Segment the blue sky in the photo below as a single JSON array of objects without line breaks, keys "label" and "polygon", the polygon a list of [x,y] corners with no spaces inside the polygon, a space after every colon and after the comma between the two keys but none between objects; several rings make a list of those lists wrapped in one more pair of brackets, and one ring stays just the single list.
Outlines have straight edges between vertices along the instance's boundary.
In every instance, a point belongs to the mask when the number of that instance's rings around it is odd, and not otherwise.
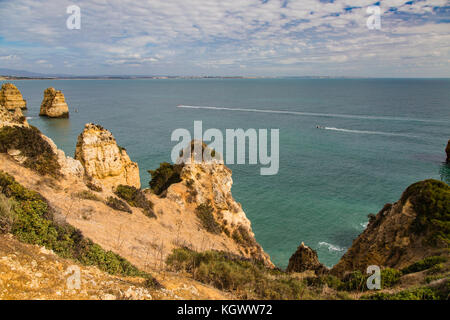
[{"label": "blue sky", "polygon": [[[188,75],[302,76],[315,75],[380,77],[450,77],[450,0],[385,1],[313,0],[187,0],[106,0],[74,1],[0,0],[0,68],[22,69],[35,72],[86,75],[103,74]],[[66,29],[66,7],[75,4],[81,8],[81,30]],[[381,30],[371,30],[367,26],[367,6],[378,4],[381,10]]]}]

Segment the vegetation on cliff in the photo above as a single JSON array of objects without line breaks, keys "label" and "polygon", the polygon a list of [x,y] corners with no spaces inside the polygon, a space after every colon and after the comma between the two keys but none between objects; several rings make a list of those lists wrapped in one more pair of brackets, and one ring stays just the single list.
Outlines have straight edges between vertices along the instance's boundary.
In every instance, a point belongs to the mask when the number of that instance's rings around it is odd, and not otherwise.
[{"label": "vegetation on cliff", "polygon": [[231,292],[243,299],[300,299],[310,297],[305,285],[301,280],[288,276],[282,272],[277,270],[267,269],[260,263],[222,252],[210,251],[199,253],[186,248],[182,248],[174,250],[167,260],[167,264],[175,271],[186,271],[190,273],[195,280],[212,285],[219,289]]},{"label": "vegetation on cliff", "polygon": [[426,239],[428,243],[435,245],[441,243],[444,245],[450,245],[450,187],[445,183],[438,180],[429,180],[421,181],[409,186],[403,194],[400,201],[404,204],[409,199],[414,208],[417,213],[417,217],[411,226],[413,232],[421,234],[426,234]]},{"label": "vegetation on cliff", "polygon": [[180,174],[183,167],[183,165],[174,164],[174,165],[166,162],[160,163],[160,167],[155,170],[148,170],[151,176],[150,187],[153,192],[157,195],[161,195],[165,190],[167,190],[170,185],[176,183],[181,182]]},{"label": "vegetation on cliff", "polygon": [[200,221],[203,227],[204,228],[209,232],[215,234],[220,234],[221,232],[221,228],[219,224],[217,222],[213,214],[214,210],[210,203],[203,203],[205,204],[200,204],[196,209],[196,214]]},{"label": "vegetation on cliff", "polygon": [[145,195],[141,189],[138,189],[132,186],[123,185],[119,185],[116,189],[114,193],[119,197],[127,202],[130,206],[135,207],[141,208],[148,217],[157,218],[153,211],[153,203],[147,199]]},{"label": "vegetation on cliff", "polygon": [[0,191],[8,200],[6,204],[3,198],[0,213],[0,230],[10,232],[23,242],[42,246],[53,251],[63,258],[70,258],[84,265],[97,266],[100,270],[113,274],[128,276],[140,276],[149,279],[150,283],[156,283],[150,275],[139,270],[125,259],[111,251],[106,251],[82,235],[81,231],[64,222],[58,221],[45,199],[38,193],[28,189],[17,183],[13,177],[6,173],[0,171]]},{"label": "vegetation on cliff", "polygon": [[6,126],[1,128],[0,129],[0,152],[5,153],[12,149],[20,151],[20,155],[24,157],[23,165],[37,172],[42,175],[49,175],[55,177],[59,177],[61,168],[57,156],[50,145],[42,136],[40,131],[36,128],[32,126],[28,127],[14,126]]},{"label": "vegetation on cliff", "polygon": [[112,196],[111,196],[106,200],[105,204],[115,210],[126,212],[131,214],[132,212],[131,208],[129,207],[127,203],[119,199]]}]

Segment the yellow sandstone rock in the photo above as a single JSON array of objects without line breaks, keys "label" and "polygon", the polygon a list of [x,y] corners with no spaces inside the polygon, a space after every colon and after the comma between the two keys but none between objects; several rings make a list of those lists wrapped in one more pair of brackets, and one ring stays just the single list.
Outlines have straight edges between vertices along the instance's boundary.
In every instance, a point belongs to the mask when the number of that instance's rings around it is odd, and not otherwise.
[{"label": "yellow sandstone rock", "polygon": [[62,92],[51,87],[52,88],[47,88],[44,92],[44,97],[42,103],[41,102],[40,116],[45,116],[53,118],[69,118],[69,110],[64,96]]},{"label": "yellow sandstone rock", "polygon": [[128,185],[140,188],[140,184],[139,169],[137,163],[131,161],[125,149],[118,146],[116,141],[111,132],[98,125],[90,123],[86,125],[84,131],[79,135],[76,147],[75,158],[81,162],[85,169],[87,176],[96,180],[101,180],[101,184],[111,187],[117,186],[121,184]]},{"label": "yellow sandstone rock", "polygon": [[26,109],[26,102],[23,98],[21,93],[15,85],[11,83],[4,83],[1,88],[0,93],[0,105],[4,106],[6,109],[10,110],[14,110],[18,108],[22,109]]}]

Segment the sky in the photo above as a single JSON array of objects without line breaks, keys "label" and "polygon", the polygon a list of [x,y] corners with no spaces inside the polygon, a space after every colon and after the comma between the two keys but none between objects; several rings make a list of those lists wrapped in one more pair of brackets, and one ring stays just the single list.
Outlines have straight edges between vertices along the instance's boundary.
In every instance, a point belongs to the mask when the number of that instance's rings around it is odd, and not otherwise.
[{"label": "sky", "polygon": [[[104,0],[75,1],[56,0],[0,0],[0,68],[17,69],[50,74],[99,75],[264,76],[332,76],[367,77],[450,77],[450,0],[387,0],[378,2],[362,0]],[[65,23],[70,16],[66,10],[71,4],[80,7],[80,29],[69,29]],[[374,14],[366,11],[371,6],[379,6],[381,27],[369,28],[366,21]]]}]

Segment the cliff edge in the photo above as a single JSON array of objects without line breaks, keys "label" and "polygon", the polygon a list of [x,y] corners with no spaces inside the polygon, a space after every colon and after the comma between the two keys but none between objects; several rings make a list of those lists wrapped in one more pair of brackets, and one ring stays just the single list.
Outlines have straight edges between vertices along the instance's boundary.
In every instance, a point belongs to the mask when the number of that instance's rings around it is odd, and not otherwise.
[{"label": "cliff edge", "polygon": [[448,249],[450,242],[450,188],[446,183],[435,180],[425,180],[413,184],[404,191],[400,200],[393,204],[386,204],[382,210],[375,216],[370,216],[369,224],[362,234],[357,237],[350,248],[336,265],[332,268],[331,273],[338,275],[343,275],[354,270],[365,272],[367,267],[371,265],[400,269],[407,266],[428,256],[438,255]]}]

